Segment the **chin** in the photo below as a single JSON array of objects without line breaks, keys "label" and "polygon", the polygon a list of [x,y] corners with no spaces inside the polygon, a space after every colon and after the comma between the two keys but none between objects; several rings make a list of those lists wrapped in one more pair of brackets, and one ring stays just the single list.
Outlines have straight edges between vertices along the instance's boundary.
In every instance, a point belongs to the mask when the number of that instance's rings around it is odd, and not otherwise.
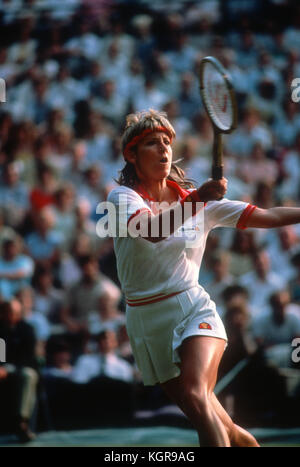
[{"label": "chin", "polygon": [[170,167],[156,167],[155,170],[151,171],[151,175],[150,173],[146,176],[147,180],[160,181],[165,179],[169,176],[170,172]]},{"label": "chin", "polygon": [[163,178],[167,178],[170,174],[171,168],[169,165],[168,167],[162,168],[159,173],[161,173],[163,176]]}]

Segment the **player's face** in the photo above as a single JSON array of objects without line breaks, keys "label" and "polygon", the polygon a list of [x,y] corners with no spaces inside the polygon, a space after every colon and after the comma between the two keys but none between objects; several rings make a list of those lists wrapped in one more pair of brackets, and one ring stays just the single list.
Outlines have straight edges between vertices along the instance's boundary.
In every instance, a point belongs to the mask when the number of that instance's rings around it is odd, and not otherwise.
[{"label": "player's face", "polygon": [[136,155],[134,164],[139,180],[161,180],[167,177],[170,173],[172,158],[172,151],[170,138],[166,133],[158,131],[146,136],[137,146]]}]

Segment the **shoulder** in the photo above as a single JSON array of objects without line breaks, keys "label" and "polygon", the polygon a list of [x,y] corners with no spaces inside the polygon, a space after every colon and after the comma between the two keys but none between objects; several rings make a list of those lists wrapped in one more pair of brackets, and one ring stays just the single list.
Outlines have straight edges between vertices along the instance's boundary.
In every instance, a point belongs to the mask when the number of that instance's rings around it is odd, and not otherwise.
[{"label": "shoulder", "polygon": [[113,188],[109,193],[107,199],[107,201],[111,202],[116,203],[121,195],[126,196],[130,198],[141,199],[140,195],[134,190],[131,188],[124,186],[120,186]]}]

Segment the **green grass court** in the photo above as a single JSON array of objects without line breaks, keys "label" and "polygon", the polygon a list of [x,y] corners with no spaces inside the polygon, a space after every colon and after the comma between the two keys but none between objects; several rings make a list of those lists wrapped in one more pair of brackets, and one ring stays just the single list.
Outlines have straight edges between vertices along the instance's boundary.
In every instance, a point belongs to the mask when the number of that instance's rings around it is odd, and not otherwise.
[{"label": "green grass court", "polygon": [[[197,436],[195,431],[189,429],[165,426],[153,426],[149,427],[106,428],[86,430],[66,431],[51,431],[38,434],[37,439],[33,442],[27,444],[28,447],[121,447],[197,447]],[[267,447],[272,446],[300,447],[300,428],[283,429],[265,428],[249,429],[258,440],[262,446]],[[20,446],[13,435],[0,436],[0,447],[9,446]]]}]

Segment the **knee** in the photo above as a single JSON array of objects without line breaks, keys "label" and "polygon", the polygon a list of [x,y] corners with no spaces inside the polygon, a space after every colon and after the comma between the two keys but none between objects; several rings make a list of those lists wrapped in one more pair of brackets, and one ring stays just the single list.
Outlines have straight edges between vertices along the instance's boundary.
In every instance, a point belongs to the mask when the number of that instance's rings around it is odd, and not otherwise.
[{"label": "knee", "polygon": [[204,389],[197,387],[190,386],[184,389],[182,396],[183,406],[197,412],[197,413],[204,414],[208,412],[210,408],[210,398],[208,392]]}]

